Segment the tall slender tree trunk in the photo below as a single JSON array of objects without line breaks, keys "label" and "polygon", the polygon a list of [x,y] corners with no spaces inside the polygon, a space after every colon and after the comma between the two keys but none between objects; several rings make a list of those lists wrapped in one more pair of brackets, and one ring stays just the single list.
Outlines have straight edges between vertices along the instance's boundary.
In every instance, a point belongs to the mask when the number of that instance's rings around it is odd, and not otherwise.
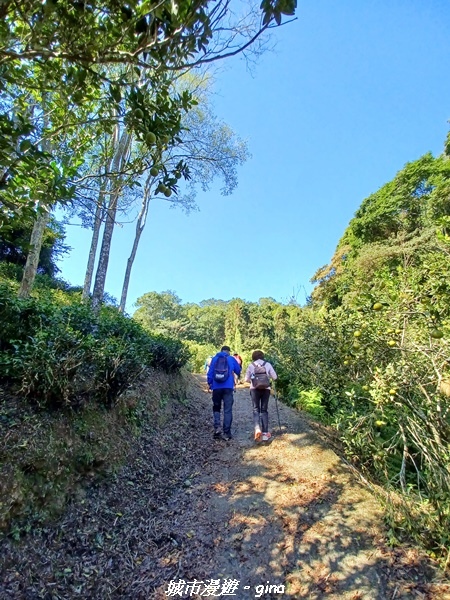
[{"label": "tall slender tree trunk", "polygon": [[105,190],[104,188],[100,190],[95,214],[93,231],[84,282],[82,297],[83,301],[85,301],[89,298],[92,281],[97,250],[100,234],[100,230],[103,219],[103,201],[105,194]]},{"label": "tall slender tree trunk", "polygon": [[[101,248],[94,286],[92,300],[93,308],[98,309],[102,303],[108,266],[112,238],[117,210],[118,202],[121,191],[121,187],[120,182],[121,178],[120,174],[113,177],[111,184],[109,204],[107,210]],[[113,173],[119,173],[127,162],[131,143],[131,135],[125,130],[121,136],[116,152],[113,159],[112,167]]]},{"label": "tall slender tree trunk", "polygon": [[[104,205],[104,201],[106,193],[107,183],[107,173],[111,171],[113,158],[112,158],[105,164],[105,174],[103,179],[102,179],[95,213],[93,231],[84,282],[82,296],[82,300],[85,301],[89,298],[93,275],[101,225],[103,221]],[[117,145],[119,133],[119,125],[115,126],[112,136],[112,148],[114,149]]]},{"label": "tall slender tree trunk", "polygon": [[18,294],[19,298],[29,298],[36,276],[44,235],[44,233],[50,217],[50,211],[46,209],[39,213],[34,223],[30,240],[30,249],[28,253],[23,275]]},{"label": "tall slender tree trunk", "polygon": [[128,259],[125,273],[119,309],[120,313],[125,311],[126,303],[131,272],[137,251],[140,239],[146,223],[151,197],[150,195],[151,191],[151,182],[153,178],[149,176],[146,182],[142,202],[141,209],[136,224],[136,230],[132,248],[130,255]]},{"label": "tall slender tree trunk", "polygon": [[[50,218],[50,207],[41,206],[36,219],[33,225],[30,241],[30,246],[18,295],[19,298],[28,298],[33,287],[37,271],[45,230]],[[49,142],[42,142],[42,149],[49,152],[50,148]],[[44,127],[48,127],[48,119],[45,113],[45,101],[44,103]]]}]

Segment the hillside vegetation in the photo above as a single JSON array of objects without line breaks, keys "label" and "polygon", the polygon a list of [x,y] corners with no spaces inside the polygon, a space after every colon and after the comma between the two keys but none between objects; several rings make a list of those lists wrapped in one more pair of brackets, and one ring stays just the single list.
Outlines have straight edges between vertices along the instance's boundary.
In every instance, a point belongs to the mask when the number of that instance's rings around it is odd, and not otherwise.
[{"label": "hillside vegetation", "polygon": [[208,300],[198,304],[183,304],[174,292],[148,293],[141,297],[134,317],[149,330],[184,340],[192,352],[191,367],[199,372],[207,355],[212,353],[225,341],[248,361],[254,348],[264,348],[279,373],[278,390],[287,403],[307,411],[339,431],[348,459],[383,490],[394,539],[406,535],[411,536],[445,566],[449,564],[450,498],[450,359],[450,163],[448,151],[436,158],[428,154],[405,166],[392,180],[363,202],[344,233],[329,264],[318,270],[313,280],[316,285],[306,307],[301,307],[294,301],[286,306],[266,297],[257,302]]},{"label": "hillside vegetation", "polygon": [[[90,305],[81,302],[81,292],[57,280],[38,279],[33,298],[17,299],[18,282],[3,276],[0,287],[0,424],[2,431],[0,449],[0,531],[19,536],[23,531],[56,515],[91,479],[114,473],[124,462],[142,425],[150,419],[156,424],[163,413],[169,397],[183,399],[185,384],[180,373],[188,355],[182,343],[145,332],[139,324],[121,314],[112,306],[103,306],[100,312],[93,312]],[[141,384],[151,378],[152,388],[139,393]],[[13,270],[4,262],[3,270],[10,274]]]},{"label": "hillside vegetation", "polygon": [[[129,458],[143,429],[151,440],[153,428],[178,411],[169,403],[186,403],[186,368],[199,373],[206,359],[226,342],[248,362],[254,349],[263,349],[279,374],[277,390],[286,404],[305,411],[336,431],[348,460],[376,485],[386,505],[394,543],[404,536],[413,539],[446,569],[450,563],[450,135],[441,156],[428,154],[406,165],[390,182],[364,200],[343,235],[329,264],[320,268],[314,277],[315,288],[305,306],[262,298],[257,302],[209,299],[199,304],[183,304],[174,291],[144,293],[133,316],[124,315],[131,273],[152,201],[161,200],[186,211],[194,209],[197,190],[206,191],[220,180],[222,195],[230,194],[237,186],[237,169],[249,156],[247,144],[214,114],[210,100],[208,65],[240,54],[251,62],[271,46],[269,31],[294,19],[297,0],[267,0],[241,15],[241,3],[178,0],[117,2],[113,1],[33,0],[1,4],[0,204],[0,534],[18,538],[62,512],[69,500],[82,498],[84,488],[98,477],[112,477]],[[58,278],[57,261],[66,251],[62,220],[92,230],[83,287],[74,287]],[[135,230],[124,273],[119,309],[105,291],[111,261],[113,233],[121,222],[134,222]],[[160,446],[173,441],[162,434]]]},{"label": "hillside vegetation", "polygon": [[[107,474],[122,464],[143,422],[156,419],[170,396],[183,399],[185,387],[181,374],[183,366],[200,373],[206,357],[226,342],[248,362],[254,349],[261,347],[279,372],[277,391],[286,403],[307,412],[338,432],[347,458],[369,479],[377,484],[386,506],[393,542],[407,535],[447,568],[449,562],[450,462],[450,285],[448,276],[450,252],[450,162],[448,151],[436,158],[428,154],[405,166],[390,183],[363,201],[343,235],[330,262],[315,273],[313,294],[305,306],[262,298],[259,302],[207,300],[199,304],[183,304],[173,291],[144,293],[131,320],[108,302],[94,312],[89,302],[82,302],[80,290],[51,277],[51,268],[38,275],[31,298],[16,297],[21,273],[20,261],[7,261],[14,241],[1,261],[0,310],[0,362],[2,439],[1,527],[17,536],[33,523],[59,511],[80,485],[99,473]],[[159,382],[154,396],[135,392],[147,378]]]}]

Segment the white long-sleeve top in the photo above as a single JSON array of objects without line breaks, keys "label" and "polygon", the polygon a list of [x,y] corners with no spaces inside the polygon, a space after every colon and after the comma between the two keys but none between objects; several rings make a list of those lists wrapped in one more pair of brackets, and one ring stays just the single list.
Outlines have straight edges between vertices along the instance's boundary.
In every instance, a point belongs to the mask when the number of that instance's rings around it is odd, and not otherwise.
[{"label": "white long-sleeve top", "polygon": [[[253,373],[254,375],[255,368],[254,363],[264,367],[269,377],[273,380],[277,380],[277,375],[272,365],[268,362],[261,359],[259,359],[249,364],[247,368],[245,377],[245,381],[250,383],[250,389],[254,389],[252,378]],[[267,389],[271,389],[269,385]]]}]

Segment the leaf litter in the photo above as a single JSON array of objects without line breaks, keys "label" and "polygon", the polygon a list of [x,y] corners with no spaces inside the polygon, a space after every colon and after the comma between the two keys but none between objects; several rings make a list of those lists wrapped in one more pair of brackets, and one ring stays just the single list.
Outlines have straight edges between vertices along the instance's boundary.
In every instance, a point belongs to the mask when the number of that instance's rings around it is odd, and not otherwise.
[{"label": "leaf litter", "polygon": [[[156,431],[146,424],[125,467],[114,478],[90,484],[83,499],[74,500],[58,521],[35,529],[19,541],[3,539],[0,550],[0,598],[7,600],[112,599],[164,599],[170,581],[204,581],[232,579],[239,581],[238,600],[250,598],[367,599],[450,599],[450,585],[429,559],[414,548],[404,545],[393,548],[388,545],[380,505],[330,446],[330,440],[302,414],[280,405],[281,433],[275,425],[273,444],[255,446],[251,432],[252,414],[247,387],[239,386],[235,394],[233,441],[212,440],[211,401],[204,387],[204,377],[194,380],[189,406],[174,403],[170,420]],[[284,586],[284,593],[268,591],[267,583]],[[270,423],[277,423],[272,399],[269,410]],[[184,597],[206,597],[195,593]]]}]

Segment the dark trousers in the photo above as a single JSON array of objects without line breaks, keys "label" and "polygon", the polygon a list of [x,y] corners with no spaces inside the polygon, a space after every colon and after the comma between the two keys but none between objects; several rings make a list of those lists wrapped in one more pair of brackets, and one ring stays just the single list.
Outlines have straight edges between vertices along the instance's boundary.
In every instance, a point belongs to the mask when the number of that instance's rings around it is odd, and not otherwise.
[{"label": "dark trousers", "polygon": [[270,395],[270,389],[250,389],[250,393],[253,405],[254,425],[255,431],[262,431],[262,433],[268,433],[268,406]]},{"label": "dark trousers", "polygon": [[215,389],[212,393],[214,424],[214,429],[217,430],[220,428],[220,418],[222,406],[223,401],[223,434],[231,434],[232,416],[232,409],[234,401],[233,393],[233,389]]}]

